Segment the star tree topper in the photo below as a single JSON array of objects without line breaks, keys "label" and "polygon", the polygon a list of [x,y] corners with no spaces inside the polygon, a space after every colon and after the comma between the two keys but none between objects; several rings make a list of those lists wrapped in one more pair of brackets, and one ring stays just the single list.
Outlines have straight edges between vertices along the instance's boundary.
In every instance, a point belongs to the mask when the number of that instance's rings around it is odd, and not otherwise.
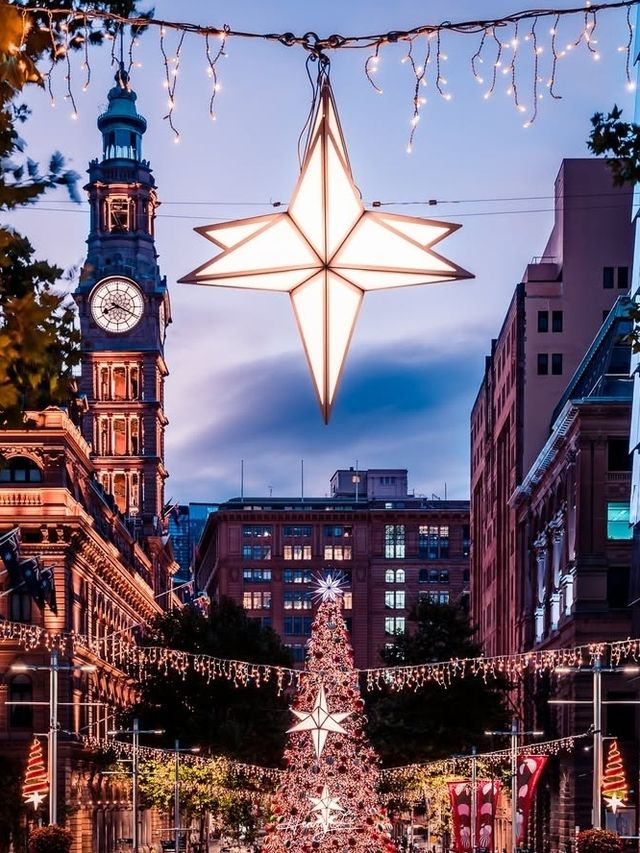
[{"label": "star tree topper", "polygon": [[301,172],[286,212],[253,217],[194,229],[224,251],[183,278],[180,282],[289,292],[324,421],[328,422],[359,310],[366,291],[472,278],[471,274],[431,250],[433,246],[461,226],[386,212],[365,210],[353,176],[329,81],[325,76],[305,152]]},{"label": "star tree topper", "polygon": [[329,732],[348,734],[340,724],[343,720],[350,716],[351,712],[329,712],[324,686],[321,685],[312,710],[308,712],[293,710],[291,711],[300,721],[288,729],[288,733],[310,731],[312,735],[315,752],[317,757],[321,756]]}]

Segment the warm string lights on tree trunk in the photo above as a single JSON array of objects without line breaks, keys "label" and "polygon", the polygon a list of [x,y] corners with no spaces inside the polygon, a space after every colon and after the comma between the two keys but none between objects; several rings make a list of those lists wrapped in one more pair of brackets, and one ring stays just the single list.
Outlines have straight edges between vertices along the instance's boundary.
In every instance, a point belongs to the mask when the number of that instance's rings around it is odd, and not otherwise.
[{"label": "warm string lights on tree trunk", "polygon": [[[137,64],[134,55],[138,34],[146,28],[158,31],[168,107],[165,117],[178,142],[180,134],[174,122],[180,61],[187,36],[201,39],[204,47],[203,71],[210,78],[209,113],[215,119],[213,104],[219,89],[218,60],[227,55],[226,46],[230,39],[252,42],[260,40],[284,46],[301,48],[316,57],[345,49],[364,49],[367,53],[363,72],[379,94],[384,90],[378,82],[383,57],[394,45],[407,44],[407,52],[402,59],[411,69],[413,80],[412,109],[409,118],[409,139],[407,150],[411,151],[416,130],[429,90],[446,101],[452,98],[444,72],[449,50],[459,50],[456,54],[465,64],[470,61],[471,73],[488,99],[497,91],[499,81],[504,75],[507,85],[505,91],[516,109],[525,115],[524,127],[529,127],[536,119],[544,89],[553,100],[561,97],[556,90],[558,68],[561,61],[579,48],[584,48],[595,62],[602,58],[596,32],[601,15],[619,10],[626,11],[625,35],[618,49],[624,56],[627,87],[634,85],[631,73],[633,34],[631,10],[640,0],[619,0],[615,2],[591,2],[567,8],[528,9],[501,17],[421,24],[409,29],[399,28],[380,33],[347,35],[335,33],[325,37],[309,32],[302,35],[286,32],[265,33],[236,30],[227,25],[210,26],[194,22],[149,18],[145,16],[125,18],[114,12],[94,9],[70,10],[65,8],[44,10],[34,6],[21,8],[25,34],[32,25],[34,16],[39,22],[46,21],[51,35],[51,67],[42,76],[55,106],[52,72],[59,59],[65,61],[65,98],[72,106],[71,118],[78,116],[73,90],[71,48],[83,47],[84,90],[88,87],[91,77],[88,47],[92,33],[92,21],[99,20],[113,31],[112,63],[117,64],[115,45],[118,32],[129,26],[132,34],[128,46],[129,70]],[[462,55],[457,45],[458,36],[476,46]],[[177,38],[171,49],[166,39],[171,32]]]}]

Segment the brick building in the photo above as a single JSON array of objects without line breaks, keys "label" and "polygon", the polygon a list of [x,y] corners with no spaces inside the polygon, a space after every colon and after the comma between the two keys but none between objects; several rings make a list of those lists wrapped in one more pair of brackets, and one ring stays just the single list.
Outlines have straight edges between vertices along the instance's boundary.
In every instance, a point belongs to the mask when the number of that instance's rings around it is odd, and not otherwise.
[{"label": "brick building", "polygon": [[633,240],[630,218],[632,189],[613,187],[609,170],[604,160],[563,160],[555,185],[555,223],[542,256],[532,259],[514,293],[501,329],[486,360],[484,377],[471,413],[471,515],[472,537],[471,595],[473,615],[486,654],[510,654],[526,647],[521,620],[524,604],[524,569],[518,562],[516,546],[516,515],[508,500],[524,478],[548,437],[552,413],[604,319],[619,295],[628,292]]},{"label": "brick building", "polygon": [[224,595],[243,605],[251,616],[272,627],[292,649],[297,664],[303,662],[306,641],[310,634],[314,605],[310,589],[314,575],[328,570],[339,571],[346,577],[345,616],[352,635],[356,666],[365,668],[380,665],[379,651],[407,628],[407,615],[421,595],[443,602],[467,604],[469,588],[469,529],[468,502],[429,500],[408,494],[406,469],[357,471],[337,471],[331,481],[331,498],[237,498],[221,504],[208,518],[195,566],[197,586],[214,599]]}]

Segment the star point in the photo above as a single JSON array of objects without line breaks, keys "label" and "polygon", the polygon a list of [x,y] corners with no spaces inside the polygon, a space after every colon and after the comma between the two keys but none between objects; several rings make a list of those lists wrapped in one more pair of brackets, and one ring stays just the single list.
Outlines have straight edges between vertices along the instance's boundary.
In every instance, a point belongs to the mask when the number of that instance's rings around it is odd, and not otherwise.
[{"label": "star point", "polygon": [[403,215],[366,210],[354,181],[330,84],[325,79],[305,152],[301,172],[287,211],[195,229],[223,251],[185,277],[180,282],[288,292],[325,423],[329,418],[364,294],[368,291],[473,278],[471,274],[433,251],[432,247],[457,229],[458,225]]},{"label": "star point", "polygon": [[32,804],[35,810],[37,810],[45,799],[47,794],[43,794],[38,791],[34,791],[25,797],[25,804]]}]

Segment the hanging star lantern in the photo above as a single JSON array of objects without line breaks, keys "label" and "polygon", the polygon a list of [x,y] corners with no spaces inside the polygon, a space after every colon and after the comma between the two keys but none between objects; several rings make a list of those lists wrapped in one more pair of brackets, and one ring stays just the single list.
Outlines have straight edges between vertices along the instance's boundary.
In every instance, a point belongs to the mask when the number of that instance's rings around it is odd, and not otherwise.
[{"label": "hanging star lantern", "polygon": [[323,602],[336,601],[338,597],[344,595],[345,583],[345,578],[341,573],[333,574],[330,573],[325,576],[316,577],[316,585],[312,595]]},{"label": "hanging star lantern", "polygon": [[218,246],[223,252],[182,278],[181,282],[284,292],[289,293],[324,420],[328,422],[359,310],[366,291],[472,278],[471,274],[432,251],[432,247],[459,227],[453,224],[397,214],[365,210],[353,177],[329,81],[324,75],[298,182],[286,212],[243,219],[194,229]]},{"label": "hanging star lantern", "polygon": [[350,716],[351,712],[329,712],[324,686],[321,685],[312,710],[308,712],[293,710],[291,711],[300,721],[288,729],[288,733],[309,731],[312,735],[315,752],[317,757],[321,756],[329,732],[344,734],[348,732],[339,724],[345,719]]},{"label": "hanging star lantern", "polygon": [[313,806],[311,812],[319,812],[316,816],[317,822],[325,833],[329,830],[332,824],[334,824],[338,816],[335,812],[343,812],[344,808],[339,804],[339,800],[331,796],[328,786],[325,783],[321,797],[308,797]]}]

